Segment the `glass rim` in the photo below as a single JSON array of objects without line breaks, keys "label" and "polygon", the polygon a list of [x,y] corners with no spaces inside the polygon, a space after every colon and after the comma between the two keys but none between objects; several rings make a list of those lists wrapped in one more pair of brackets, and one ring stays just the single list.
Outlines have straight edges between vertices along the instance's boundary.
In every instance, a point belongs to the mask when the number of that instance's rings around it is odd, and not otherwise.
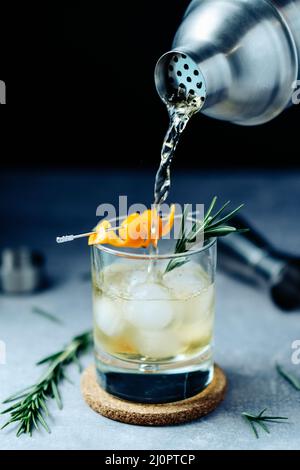
[{"label": "glass rim", "polygon": [[106,245],[97,244],[90,247],[93,249],[97,249],[104,252],[118,257],[130,259],[147,260],[170,260],[175,259],[182,258],[199,254],[207,250],[212,247],[216,244],[217,238],[210,238],[206,244],[205,243],[197,249],[187,251],[189,252],[177,253],[155,254],[146,254],[132,253],[125,251],[121,251],[113,247],[109,247]]}]

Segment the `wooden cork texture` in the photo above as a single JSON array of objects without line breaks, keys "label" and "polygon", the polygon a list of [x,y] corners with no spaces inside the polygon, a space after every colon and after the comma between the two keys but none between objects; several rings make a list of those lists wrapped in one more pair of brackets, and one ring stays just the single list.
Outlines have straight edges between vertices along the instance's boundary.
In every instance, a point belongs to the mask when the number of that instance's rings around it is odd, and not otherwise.
[{"label": "wooden cork texture", "polygon": [[93,410],[102,415],[113,420],[129,424],[154,426],[173,425],[191,421],[206,415],[214,410],[221,402],[225,395],[227,382],[226,377],[222,369],[215,365],[213,381],[209,384],[207,388],[198,394],[188,399],[171,403],[161,404],[145,404],[126,401],[113,396],[102,389],[99,385],[96,379],[95,365],[90,365],[83,373],[81,380],[81,390],[85,401]]}]

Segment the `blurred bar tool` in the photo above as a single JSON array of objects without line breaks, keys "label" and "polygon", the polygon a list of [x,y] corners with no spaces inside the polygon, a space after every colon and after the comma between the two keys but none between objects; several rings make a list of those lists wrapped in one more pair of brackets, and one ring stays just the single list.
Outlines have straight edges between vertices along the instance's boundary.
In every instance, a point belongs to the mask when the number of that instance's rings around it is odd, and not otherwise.
[{"label": "blurred bar tool", "polygon": [[270,292],[271,297],[276,305],[283,310],[288,311],[294,310],[300,307],[300,257],[292,256],[285,253],[272,247],[270,243],[254,229],[250,226],[248,222],[240,216],[236,216],[232,221],[234,226],[241,228],[250,228],[249,232],[241,234],[235,234],[230,237],[226,237],[218,240],[218,264],[221,269],[233,276],[243,280],[256,286],[260,285]]},{"label": "blurred bar tool", "polygon": [[42,254],[24,247],[15,249],[7,248],[1,253],[0,276],[0,283],[2,292],[9,294],[21,294],[32,293],[45,286],[45,276],[44,269],[45,261]]}]

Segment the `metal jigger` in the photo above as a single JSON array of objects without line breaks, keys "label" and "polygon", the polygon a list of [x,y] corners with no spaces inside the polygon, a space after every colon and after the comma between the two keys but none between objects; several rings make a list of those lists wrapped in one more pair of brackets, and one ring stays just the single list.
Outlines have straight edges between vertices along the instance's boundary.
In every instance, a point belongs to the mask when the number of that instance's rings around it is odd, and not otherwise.
[{"label": "metal jigger", "polygon": [[193,0],[189,6],[173,42],[173,50],[163,55],[158,61],[155,72],[155,79],[157,90],[161,98],[166,102],[179,86],[185,87],[187,92],[201,96],[203,103],[202,112],[211,117],[245,125],[255,125],[264,123],[274,118],[292,103],[292,98],[297,84],[296,80],[300,77],[300,0]]},{"label": "metal jigger", "polygon": [[46,281],[45,277],[44,268],[45,261],[43,255],[27,248],[19,248],[15,249],[7,248],[1,253],[0,276],[0,284],[2,292],[9,294],[29,294],[45,286]]}]

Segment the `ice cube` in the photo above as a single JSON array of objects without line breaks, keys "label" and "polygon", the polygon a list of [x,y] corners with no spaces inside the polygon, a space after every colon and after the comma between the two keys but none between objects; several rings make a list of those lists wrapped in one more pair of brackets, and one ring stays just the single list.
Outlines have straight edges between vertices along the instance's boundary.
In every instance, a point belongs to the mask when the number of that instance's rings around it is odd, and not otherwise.
[{"label": "ice cube", "polygon": [[171,290],[173,294],[178,298],[188,297],[200,291],[208,282],[203,271],[200,266],[192,262],[190,262],[180,267],[178,267],[164,275],[163,280],[164,285]]},{"label": "ice cube", "polygon": [[213,332],[214,316],[214,286],[213,284],[204,289],[196,296],[190,298],[185,301],[186,306],[185,309],[184,321],[181,326],[180,331],[182,341],[186,341],[186,344],[193,343],[199,347],[203,347],[208,344],[211,340]]},{"label": "ice cube", "polygon": [[175,334],[170,331],[152,331],[140,330],[135,339],[136,346],[140,354],[148,358],[154,359],[158,359],[169,358],[177,355],[182,352],[182,345],[178,338]]},{"label": "ice cube", "polygon": [[144,268],[140,267],[136,267],[138,268],[132,270],[127,277],[127,288],[129,293],[131,294],[135,290],[136,286],[143,285],[146,283],[147,277],[148,276],[147,265],[145,265]]},{"label": "ice cube", "polygon": [[155,330],[160,330],[166,327],[172,322],[174,315],[172,307],[172,302],[169,291],[161,285],[153,283],[146,283],[142,284],[135,284],[131,291],[131,300],[127,301],[124,311],[127,320],[138,329]]},{"label": "ice cube", "polygon": [[186,300],[186,305],[185,310],[186,312],[185,317],[186,323],[190,323],[205,322],[207,317],[213,317],[214,309],[215,296],[214,291],[214,284],[212,284],[200,291],[198,295],[192,297]]},{"label": "ice cube", "polygon": [[120,335],[125,325],[124,321],[121,314],[120,307],[117,302],[118,301],[111,300],[105,297],[96,297],[93,302],[94,314],[95,320],[98,327],[104,334],[111,337]]},{"label": "ice cube", "polygon": [[123,293],[125,289],[124,285],[127,278],[130,273],[129,267],[125,263],[116,262],[104,268],[103,275],[104,284],[103,291],[104,291],[113,295],[117,295]]},{"label": "ice cube", "polygon": [[205,322],[200,322],[192,324],[188,324],[183,326],[180,333],[182,341],[186,343],[187,348],[191,348],[191,346],[199,348],[199,349],[204,347],[209,344],[212,340],[213,328],[213,317],[208,318]]},{"label": "ice cube", "polygon": [[136,284],[140,284],[145,282],[147,277],[147,265],[143,263],[136,263],[132,262],[131,264],[127,265],[121,262],[117,262],[109,266],[104,269],[104,278],[105,286],[103,290],[110,293],[115,296],[124,297],[128,297],[130,291],[134,288]]}]

